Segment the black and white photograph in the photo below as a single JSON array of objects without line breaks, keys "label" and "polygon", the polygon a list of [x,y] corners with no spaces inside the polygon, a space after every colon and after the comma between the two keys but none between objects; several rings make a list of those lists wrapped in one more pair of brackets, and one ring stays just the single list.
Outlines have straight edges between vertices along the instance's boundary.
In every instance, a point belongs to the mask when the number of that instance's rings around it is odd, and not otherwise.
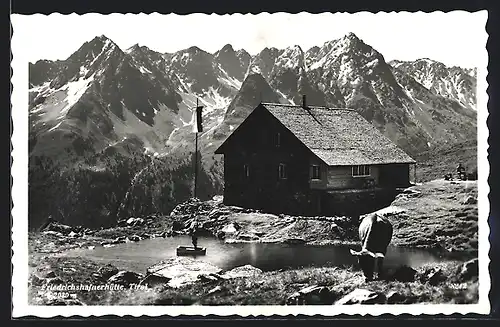
[{"label": "black and white photograph", "polygon": [[486,12],[450,11],[446,12],[409,12],[209,14],[88,14],[12,15],[12,184],[13,315],[47,317],[81,315],[261,315],[416,314],[490,313],[489,239],[487,88]]}]

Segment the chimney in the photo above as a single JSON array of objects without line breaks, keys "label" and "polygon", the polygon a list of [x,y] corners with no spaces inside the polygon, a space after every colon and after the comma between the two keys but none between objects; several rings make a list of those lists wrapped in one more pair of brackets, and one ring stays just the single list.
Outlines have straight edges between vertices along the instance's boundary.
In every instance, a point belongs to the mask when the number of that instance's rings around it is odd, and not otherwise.
[{"label": "chimney", "polygon": [[302,105],[303,109],[307,109],[306,97],[305,93],[302,97]]}]

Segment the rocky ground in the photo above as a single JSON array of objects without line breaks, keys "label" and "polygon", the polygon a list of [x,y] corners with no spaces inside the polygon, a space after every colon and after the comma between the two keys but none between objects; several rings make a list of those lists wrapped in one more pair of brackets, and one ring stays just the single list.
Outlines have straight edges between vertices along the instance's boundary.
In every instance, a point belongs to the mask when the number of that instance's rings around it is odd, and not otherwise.
[{"label": "rocky ground", "polygon": [[[360,272],[352,268],[314,268],[269,272],[263,272],[251,266],[238,267],[228,272],[201,261],[184,258],[168,258],[141,274],[119,270],[113,266],[96,263],[86,259],[65,256],[63,251],[78,247],[112,246],[119,243],[140,241],[145,238],[172,237],[185,233],[194,220],[200,225],[203,234],[215,236],[228,242],[274,242],[315,244],[342,243],[357,243],[357,219],[346,217],[303,217],[277,216],[240,208],[224,206],[219,197],[202,203],[194,199],[178,205],[169,216],[132,217],[109,229],[91,230],[52,223],[42,231],[29,234],[30,264],[30,299],[35,304],[89,304],[317,304],[382,303],[474,303],[478,298],[477,261],[447,261],[440,266],[413,268],[404,266],[392,271],[387,271],[381,280],[365,283]],[[394,226],[395,233],[392,241],[394,245],[423,248],[450,253],[477,255],[477,182],[453,182],[438,180],[411,187],[397,197],[391,206],[380,211],[390,219]],[[104,289],[63,289],[68,285],[99,286]]]},{"label": "rocky ground", "polygon": [[[30,283],[30,297],[33,304],[59,305],[264,305],[345,304],[372,304],[376,303],[399,304],[424,303],[476,303],[478,299],[478,260],[474,259],[465,263],[450,261],[439,265],[427,266],[416,269],[404,266],[388,271],[378,280],[366,282],[360,272],[350,268],[327,267],[265,272],[248,265],[227,271],[223,271],[216,267],[188,258],[175,258],[159,264],[159,271],[153,267],[143,274],[119,270],[111,265],[100,265],[84,259],[78,258],[46,257],[34,270]],[[107,285],[108,289],[86,289],[83,287],[103,287]]]}]

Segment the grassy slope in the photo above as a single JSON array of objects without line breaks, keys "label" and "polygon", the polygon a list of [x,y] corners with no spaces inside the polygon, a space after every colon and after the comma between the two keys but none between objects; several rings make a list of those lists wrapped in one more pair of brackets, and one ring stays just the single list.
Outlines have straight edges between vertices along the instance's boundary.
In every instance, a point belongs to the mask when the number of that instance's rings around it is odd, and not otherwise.
[{"label": "grassy slope", "polygon": [[413,196],[401,195],[391,204],[406,211],[389,217],[395,229],[393,244],[400,246],[450,250],[457,251],[466,251],[477,255],[478,243],[478,209],[477,204],[466,204],[462,203],[469,197],[477,199],[477,181],[459,182],[450,182],[442,180],[437,180],[409,188],[418,193]]},{"label": "grassy slope", "polygon": [[422,153],[415,158],[417,162],[417,181],[428,181],[443,177],[446,173],[452,173],[456,177],[456,167],[460,161],[466,168],[467,172],[471,172],[477,168],[477,139],[474,139],[463,142],[450,145],[445,144],[434,148],[432,150]]}]

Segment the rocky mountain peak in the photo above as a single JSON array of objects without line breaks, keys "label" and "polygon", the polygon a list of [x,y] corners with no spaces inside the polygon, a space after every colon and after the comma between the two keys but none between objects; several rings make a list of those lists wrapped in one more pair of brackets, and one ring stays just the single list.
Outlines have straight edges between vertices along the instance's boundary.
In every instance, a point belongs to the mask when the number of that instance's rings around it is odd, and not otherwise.
[{"label": "rocky mountain peak", "polygon": [[240,49],[236,51],[236,55],[239,57],[243,56],[251,58],[251,55],[244,49]]},{"label": "rocky mountain peak", "polygon": [[400,70],[415,79],[415,80],[433,93],[458,102],[464,107],[475,110],[476,106],[476,78],[473,70],[464,69],[456,66],[452,67],[448,67],[443,63],[427,58],[421,58],[414,61],[400,61],[394,60],[390,63],[393,69]]},{"label": "rocky mountain peak", "polygon": [[237,54],[234,50],[232,46],[230,44],[226,44],[223,48],[215,52],[214,56],[217,61],[223,62],[224,60],[228,60],[232,61],[237,60]]},{"label": "rocky mountain peak", "polygon": [[244,54],[235,52],[231,44],[226,44],[223,48],[215,53],[214,58],[215,63],[219,65],[224,71],[229,76],[235,78],[240,81],[243,79],[245,73],[250,59],[247,53],[248,57],[244,56]]},{"label": "rocky mountain peak", "polygon": [[67,59],[70,61],[77,61],[82,64],[89,61],[92,62],[103,54],[106,53],[109,57],[113,51],[122,54],[124,53],[121,50],[114,42],[103,35],[94,38],[90,41],[86,42],[75,52]]},{"label": "rocky mountain peak", "polygon": [[224,45],[222,49],[217,52],[221,53],[235,53],[234,49],[231,44],[228,44]]},{"label": "rocky mountain peak", "polygon": [[304,68],[304,53],[300,46],[295,45],[285,49],[279,56],[277,60],[276,64],[285,68]]},{"label": "rocky mountain peak", "polygon": [[275,62],[281,51],[276,48],[272,47],[270,48],[266,47],[253,57],[250,63],[247,71],[246,76],[253,74],[260,74],[266,79],[268,79],[274,67]]},{"label": "rocky mountain peak", "polygon": [[135,44],[128,48],[125,52],[127,53],[131,53],[136,52],[141,50],[141,48],[138,43],[135,43]]},{"label": "rocky mountain peak", "polygon": [[[200,135],[207,185],[218,185],[222,174],[212,150],[230,134],[260,102],[300,103],[303,93],[311,105],[326,105],[330,107],[348,107],[357,111],[387,136],[411,154],[422,152],[435,144],[473,139],[476,132],[474,112],[465,109],[475,101],[474,69],[445,68],[446,75],[437,74],[435,69],[442,65],[425,57],[415,62],[393,61],[390,69],[381,54],[358,38],[353,32],[343,37],[309,49],[305,53],[299,45],[281,49],[267,47],[253,57],[243,49],[237,51],[228,43],[213,55],[195,46],[171,53],[160,54],[136,43],[124,53],[113,42],[103,35],[87,42],[68,59],[61,61],[40,61],[29,66],[30,98],[30,157],[43,156],[60,165],[67,163],[60,156],[68,156],[68,176],[58,177],[54,187],[46,188],[47,181],[41,179],[30,185],[31,190],[39,185],[38,204],[30,209],[30,215],[46,216],[52,214],[73,217],[75,203],[81,203],[79,220],[111,217],[120,203],[137,203],[128,209],[127,214],[133,215],[144,209],[164,212],[157,205],[176,202],[179,198],[176,190],[191,190],[191,155],[193,146],[192,115],[198,97],[204,108],[204,132]],[[68,183],[67,191],[52,195],[53,201],[67,202],[61,213],[51,212],[52,206],[45,206],[47,189],[57,190],[60,183]],[[90,194],[78,186],[104,173],[109,177]],[[179,159],[177,166],[157,161],[142,173],[144,165],[160,158]],[[101,194],[109,195],[106,210],[96,211],[90,208],[102,208]],[[80,195],[76,202],[72,197],[77,190]],[[423,86],[427,80],[431,82],[430,90]],[[60,200],[68,193],[69,199]]]},{"label": "rocky mountain peak", "polygon": [[206,53],[205,51],[196,46],[192,46],[185,50],[187,51],[185,52],[196,55],[202,53]]},{"label": "rocky mountain peak", "polygon": [[361,41],[353,32],[349,32],[342,38],[357,42],[360,41]]},{"label": "rocky mountain peak", "polygon": [[103,41],[110,40],[112,40],[108,38],[108,37],[103,34],[99,35],[101,36],[97,36],[93,39],[98,39]]},{"label": "rocky mountain peak", "polygon": [[295,45],[291,46],[285,49],[286,52],[287,50],[293,52],[303,53],[303,52],[302,48],[298,45]]}]

